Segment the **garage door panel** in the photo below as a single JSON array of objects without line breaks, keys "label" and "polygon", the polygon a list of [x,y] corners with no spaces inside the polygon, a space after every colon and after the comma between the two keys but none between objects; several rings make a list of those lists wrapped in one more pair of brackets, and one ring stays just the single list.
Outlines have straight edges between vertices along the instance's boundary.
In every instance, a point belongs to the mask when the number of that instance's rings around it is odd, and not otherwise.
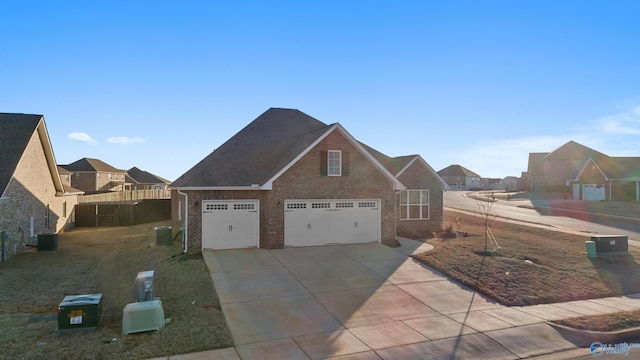
[{"label": "garage door panel", "polygon": [[605,187],[599,185],[593,184],[583,184],[583,200],[596,201],[605,201]]},{"label": "garage door panel", "polygon": [[203,249],[230,249],[252,247],[257,247],[259,242],[259,203],[256,199],[255,201],[203,201],[202,226],[202,245]]},{"label": "garage door panel", "polygon": [[333,244],[342,244],[376,242],[380,242],[380,217],[379,200],[344,200],[340,199],[326,200],[285,200],[285,246],[307,246]]}]

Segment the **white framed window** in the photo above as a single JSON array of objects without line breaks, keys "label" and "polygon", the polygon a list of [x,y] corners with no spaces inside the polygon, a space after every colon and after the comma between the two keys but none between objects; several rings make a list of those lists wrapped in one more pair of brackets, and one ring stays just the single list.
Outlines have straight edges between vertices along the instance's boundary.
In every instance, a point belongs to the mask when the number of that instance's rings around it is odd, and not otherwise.
[{"label": "white framed window", "polygon": [[401,220],[425,220],[430,218],[430,194],[429,190],[407,190],[400,193],[400,216]]},{"label": "white framed window", "polygon": [[327,161],[327,176],[342,176],[342,163],[341,159],[342,155],[341,151],[337,150],[329,150],[327,156],[328,156]]}]

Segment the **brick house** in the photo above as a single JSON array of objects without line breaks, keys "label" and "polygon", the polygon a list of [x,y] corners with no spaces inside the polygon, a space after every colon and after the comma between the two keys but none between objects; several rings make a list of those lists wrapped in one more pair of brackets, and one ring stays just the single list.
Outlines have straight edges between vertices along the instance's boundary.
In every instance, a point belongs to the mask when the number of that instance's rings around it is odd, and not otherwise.
[{"label": "brick house", "polygon": [[481,176],[474,172],[460,165],[451,165],[438,171],[438,174],[452,190],[464,190],[477,189],[483,187],[481,180]]},{"label": "brick house", "polygon": [[172,196],[172,217],[175,229],[182,228],[187,240],[185,244],[189,250],[242,248],[249,247],[272,248],[370,242],[379,242],[392,246],[396,245],[396,234],[415,237],[425,237],[442,228],[442,191],[446,185],[433,169],[418,155],[390,158],[359,142],[338,123],[327,125],[297,110],[272,108],[261,115],[170,185]]},{"label": "brick house", "polygon": [[640,157],[612,157],[570,140],[552,152],[546,153],[530,153],[527,174],[527,183],[529,191],[540,193],[554,193],[577,200],[606,201],[640,201]]},{"label": "brick house", "polygon": [[34,237],[39,233],[57,233],[74,225],[74,208],[77,203],[77,198],[82,192],[64,184],[59,175],[43,115],[0,113],[0,230],[6,235],[4,247],[1,251],[4,260],[24,249],[25,245],[35,245]]},{"label": "brick house", "polygon": [[127,171],[126,182],[131,184],[131,190],[167,190],[170,181],[146,171],[140,169],[135,166]]},{"label": "brick house", "polygon": [[126,181],[127,171],[125,170],[117,169],[101,160],[89,158],[83,158],[67,165],[61,165],[61,167],[74,174],[71,177],[71,183],[73,187],[81,190],[89,194],[94,193],[113,191],[119,191],[130,190],[132,184]]}]

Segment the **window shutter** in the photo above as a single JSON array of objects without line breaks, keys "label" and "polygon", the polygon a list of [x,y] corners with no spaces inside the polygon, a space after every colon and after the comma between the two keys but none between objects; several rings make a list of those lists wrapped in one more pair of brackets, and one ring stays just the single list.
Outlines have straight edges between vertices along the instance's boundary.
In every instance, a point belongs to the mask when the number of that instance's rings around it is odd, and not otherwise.
[{"label": "window shutter", "polygon": [[342,164],[342,168],[341,170],[342,176],[348,176],[349,174],[349,169],[350,165],[349,160],[349,152],[345,151],[342,151],[342,160],[341,158]]},{"label": "window shutter", "polygon": [[320,162],[319,160],[320,166],[320,176],[327,176],[328,164],[328,151],[320,151]]}]

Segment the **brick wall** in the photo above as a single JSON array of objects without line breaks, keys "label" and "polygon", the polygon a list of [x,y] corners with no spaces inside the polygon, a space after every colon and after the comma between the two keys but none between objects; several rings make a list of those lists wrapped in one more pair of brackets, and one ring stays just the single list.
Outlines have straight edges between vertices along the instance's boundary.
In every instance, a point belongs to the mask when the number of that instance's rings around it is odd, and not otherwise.
[{"label": "brick wall", "polygon": [[408,189],[423,190],[427,189],[430,190],[430,215],[428,220],[400,220],[400,212],[398,212],[397,232],[399,236],[416,239],[423,238],[429,238],[433,232],[437,232],[441,231],[443,224],[443,195],[442,184],[428,168],[423,163],[416,161],[411,167],[401,174],[399,179]]},{"label": "brick wall", "polygon": [[[260,200],[260,248],[284,248],[284,200],[293,199],[381,199],[381,236],[382,242],[391,246],[397,245],[395,238],[395,225],[394,192],[391,180],[386,177],[367,159],[340,133],[336,131],[331,134],[277,179],[273,185],[273,190],[239,191],[183,191],[189,195],[188,239],[190,252],[200,251],[202,246],[202,220],[201,205],[203,200],[225,200],[256,199]],[[326,156],[326,150],[343,150],[343,157],[348,158],[348,174],[340,177],[321,175],[321,156]],[[178,205],[181,200],[184,209],[185,199],[174,190],[172,194],[172,217],[175,228],[183,226],[178,219]]]},{"label": "brick wall", "polygon": [[[270,209],[266,222],[270,226],[264,240],[264,248],[282,248],[284,244],[284,199],[381,199],[381,238],[383,243],[393,246],[397,245],[395,240],[394,201],[394,192],[392,182],[384,175],[366,158],[338,131],[334,131],[274,182],[273,190],[267,197],[265,207]],[[323,176],[321,170],[322,156],[326,156],[328,150],[343,150],[343,162],[348,156],[348,174],[341,176]]]},{"label": "brick wall", "polygon": [[[31,139],[6,191],[6,199],[0,202],[0,230],[7,231],[9,235],[9,240],[5,247],[5,259],[24,249],[25,244],[37,244],[35,239],[30,239],[30,228],[31,216],[34,220],[34,234],[45,232],[58,232],[73,226],[73,210],[77,202],[77,196],[56,196],[56,192],[39,137],[37,131]],[[67,214],[63,216],[63,210],[65,201]],[[49,216],[47,228],[47,207]]]},{"label": "brick wall", "polygon": [[96,183],[96,179],[97,175],[93,172],[76,172],[71,175],[71,179],[72,187],[87,192],[95,192],[98,188]]}]

